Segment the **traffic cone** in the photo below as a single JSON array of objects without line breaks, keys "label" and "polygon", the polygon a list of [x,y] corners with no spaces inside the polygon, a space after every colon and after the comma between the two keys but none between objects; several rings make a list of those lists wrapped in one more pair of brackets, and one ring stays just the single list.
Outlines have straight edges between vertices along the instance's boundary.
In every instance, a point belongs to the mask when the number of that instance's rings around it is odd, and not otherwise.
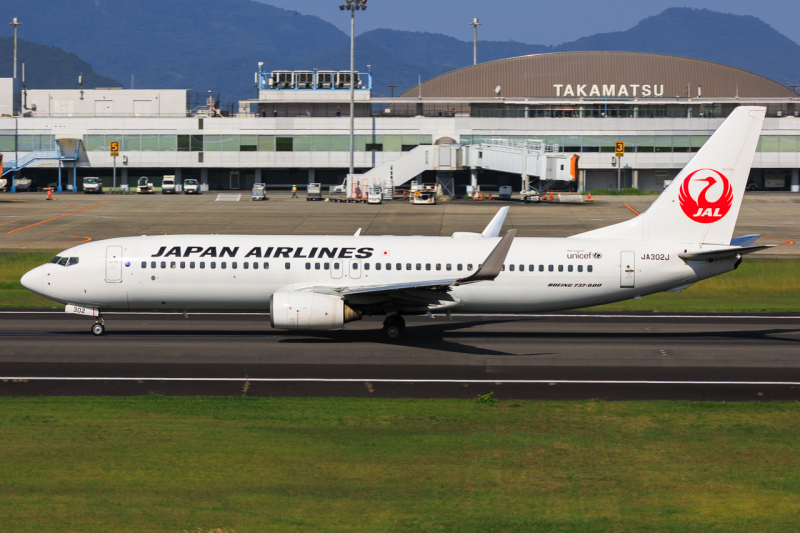
[{"label": "traffic cone", "polygon": [[592,196],[590,190],[587,194],[587,199],[585,200],[589,202],[594,201],[594,200]]},{"label": "traffic cone", "polygon": [[551,189],[549,197],[549,201],[553,201],[553,192]]},{"label": "traffic cone", "polygon": [[52,195],[52,188],[48,187],[47,191],[47,195],[46,200],[53,200]]},{"label": "traffic cone", "polygon": [[487,199],[490,200],[492,200],[492,196],[491,193],[489,194]]}]

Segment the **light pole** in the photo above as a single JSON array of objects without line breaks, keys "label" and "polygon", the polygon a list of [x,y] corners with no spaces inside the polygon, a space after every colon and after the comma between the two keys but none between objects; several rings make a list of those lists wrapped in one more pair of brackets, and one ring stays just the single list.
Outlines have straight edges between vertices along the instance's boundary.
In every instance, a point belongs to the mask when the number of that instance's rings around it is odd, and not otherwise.
[{"label": "light pole", "polygon": [[476,65],[477,63],[477,34],[478,26],[481,24],[476,16],[470,24],[474,27],[474,59],[473,64]]},{"label": "light pole", "polygon": [[398,85],[388,85],[387,88],[388,86],[391,90],[391,96],[393,99],[393,92],[394,88],[398,87]]},{"label": "light pole", "polygon": [[[17,77],[17,28],[21,23],[18,18],[14,17],[10,23],[8,23],[14,27],[14,53],[13,76],[15,81]],[[15,167],[18,163],[18,126],[15,118]],[[16,192],[14,172],[11,176],[12,179],[11,192]],[[16,111],[13,107],[13,97],[12,99],[12,111],[16,116]],[[16,92],[16,86],[12,89]]]},{"label": "light pole", "polygon": [[365,10],[367,0],[345,0],[345,3],[339,6],[341,10],[349,10],[351,14],[351,37],[350,60],[351,67],[350,70],[350,135],[349,139],[350,145],[350,151],[349,174],[354,174],[354,116],[355,112],[354,101],[355,78],[354,55],[354,14],[356,10]]}]

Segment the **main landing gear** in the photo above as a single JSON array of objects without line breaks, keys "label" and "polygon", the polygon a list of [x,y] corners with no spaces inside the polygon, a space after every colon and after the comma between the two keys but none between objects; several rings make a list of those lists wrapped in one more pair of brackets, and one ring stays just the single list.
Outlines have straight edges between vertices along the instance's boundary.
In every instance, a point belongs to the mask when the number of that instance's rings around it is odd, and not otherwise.
[{"label": "main landing gear", "polygon": [[383,330],[383,334],[390,340],[396,340],[403,335],[405,327],[405,321],[400,315],[394,314],[387,317],[384,323]]},{"label": "main landing gear", "polygon": [[98,317],[96,323],[92,326],[91,331],[95,336],[100,336],[104,334],[105,330],[104,324],[104,320],[102,317]]}]

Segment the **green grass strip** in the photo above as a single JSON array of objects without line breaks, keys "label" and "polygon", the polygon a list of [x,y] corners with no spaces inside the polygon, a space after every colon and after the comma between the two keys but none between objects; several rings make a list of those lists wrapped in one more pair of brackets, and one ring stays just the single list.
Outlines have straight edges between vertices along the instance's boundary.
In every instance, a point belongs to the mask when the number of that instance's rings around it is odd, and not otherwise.
[{"label": "green grass strip", "polygon": [[466,400],[321,399],[307,398],[171,398],[156,396],[132,398],[0,398],[0,513],[3,531],[159,532],[176,531],[345,531],[349,532],[420,531],[471,532],[715,532],[796,531],[800,505],[800,403],[745,404],[658,402],[504,402],[501,386],[493,388],[502,401],[489,405]]}]

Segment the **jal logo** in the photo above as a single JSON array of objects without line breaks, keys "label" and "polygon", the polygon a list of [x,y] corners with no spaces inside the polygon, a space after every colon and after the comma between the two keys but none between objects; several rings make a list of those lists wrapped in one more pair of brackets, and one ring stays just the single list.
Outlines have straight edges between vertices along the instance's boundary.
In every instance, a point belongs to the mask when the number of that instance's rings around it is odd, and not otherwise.
[{"label": "jal logo", "polygon": [[722,219],[729,211],[733,202],[733,192],[729,181],[721,172],[711,169],[701,169],[692,173],[683,181],[679,193],[679,202],[684,213],[693,221],[706,224],[715,222]]}]

